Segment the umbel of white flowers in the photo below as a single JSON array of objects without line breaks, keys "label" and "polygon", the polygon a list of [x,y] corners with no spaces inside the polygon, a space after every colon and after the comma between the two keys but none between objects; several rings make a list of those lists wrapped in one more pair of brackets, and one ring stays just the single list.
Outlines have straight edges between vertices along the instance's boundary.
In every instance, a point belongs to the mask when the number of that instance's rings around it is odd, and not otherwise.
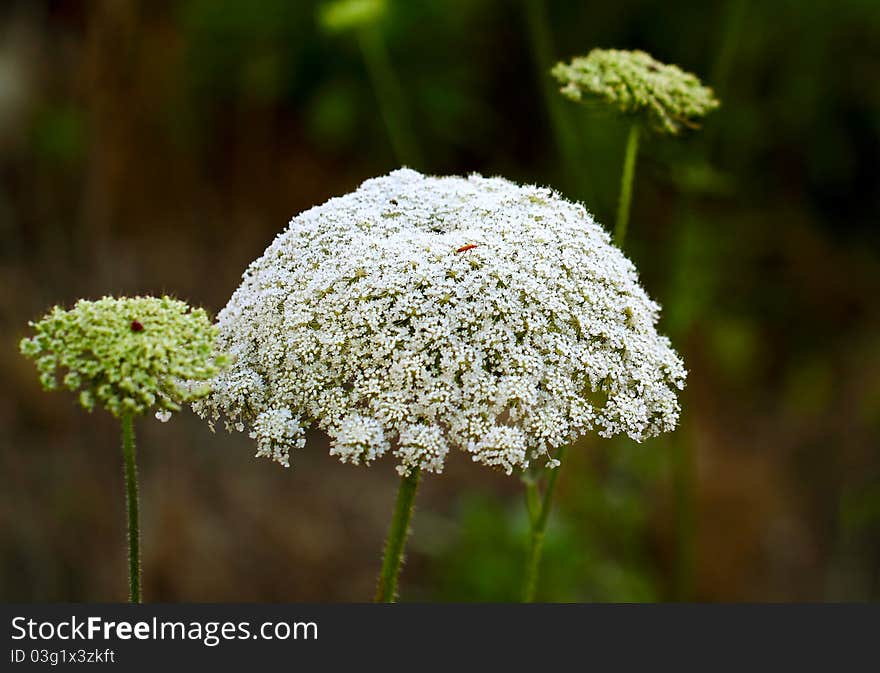
[{"label": "umbel of white flowers", "polygon": [[315,425],[331,436],[331,453],[345,462],[366,464],[390,451],[398,460],[401,475],[417,469],[441,473],[449,448],[462,449],[478,462],[510,472],[543,457],[553,466],[553,450],[593,430],[605,437],[624,433],[637,441],[675,428],[680,413],[675,390],[683,389],[686,372],[668,340],[655,331],[659,308],[639,285],[635,268],[582,206],[565,200],[550,189],[518,185],[501,178],[428,177],[407,168],[364,182],[358,190],[299,214],[246,271],[242,283],[218,317],[219,345],[234,361],[214,382],[211,395],[193,404],[198,413],[212,422],[224,417],[227,428],[249,429],[258,453],[288,466],[291,450],[305,445],[305,428]]}]

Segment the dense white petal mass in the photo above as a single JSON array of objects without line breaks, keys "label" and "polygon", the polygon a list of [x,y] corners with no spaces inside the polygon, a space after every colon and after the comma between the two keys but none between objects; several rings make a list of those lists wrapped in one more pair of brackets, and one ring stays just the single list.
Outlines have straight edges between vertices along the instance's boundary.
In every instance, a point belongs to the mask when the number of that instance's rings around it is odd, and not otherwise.
[{"label": "dense white petal mass", "polygon": [[193,405],[202,416],[242,430],[247,426],[262,454],[287,466],[291,449],[303,446],[305,428],[315,425],[332,438],[331,453],[346,462],[366,464],[388,452],[398,459],[401,474],[416,468],[440,473],[451,447],[470,453],[475,461],[512,472],[593,430],[604,437],[624,433],[637,441],[674,428],[680,412],[675,390],[683,388],[686,373],[670,342],[655,331],[659,308],[640,287],[634,267],[581,205],[568,202],[549,189],[515,184],[499,178],[428,177],[407,168],[366,182],[356,191],[299,214],[246,271],[242,283],[218,317],[220,348],[233,356],[233,364],[214,381],[212,395]]}]

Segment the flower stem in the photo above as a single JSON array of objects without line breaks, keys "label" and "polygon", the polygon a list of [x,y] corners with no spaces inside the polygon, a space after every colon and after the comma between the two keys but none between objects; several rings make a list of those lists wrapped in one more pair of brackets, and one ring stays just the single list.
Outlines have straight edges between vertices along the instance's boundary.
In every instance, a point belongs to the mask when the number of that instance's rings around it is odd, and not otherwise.
[{"label": "flower stem", "polygon": [[138,486],[133,425],[133,418],[131,413],[126,413],[121,417],[122,431],[122,446],[124,462],[128,524],[129,583],[130,589],[129,602],[134,603],[142,602],[141,591],[141,570],[139,520]]},{"label": "flower stem", "polygon": [[376,94],[395,157],[401,164],[419,168],[422,162],[421,154],[408,123],[405,99],[401,85],[395,73],[382,36],[375,27],[367,27],[359,30],[358,39],[368,73]]},{"label": "flower stem", "polygon": [[619,199],[617,218],[614,234],[614,241],[618,247],[623,247],[626,237],[631,205],[635,168],[639,144],[640,127],[637,122],[631,125],[627,138]]},{"label": "flower stem", "polygon": [[394,510],[384,550],[383,563],[376,590],[375,602],[396,603],[398,579],[403,560],[405,544],[408,536],[410,522],[414,508],[414,503],[420,475],[418,470],[414,470],[408,475],[401,477]]},{"label": "flower stem", "polygon": [[563,174],[568,188],[581,196],[585,202],[593,202],[592,182],[587,174],[587,167],[580,157],[578,131],[569,115],[564,102],[548,74],[555,58],[552,32],[545,0],[523,0],[524,11],[532,57],[556,146],[562,161]]},{"label": "flower stem", "polygon": [[525,578],[522,591],[522,602],[534,602],[541,558],[543,550],[544,537],[553,497],[566,447],[560,447],[555,458],[561,463],[549,472],[548,479],[542,498],[539,493],[537,483],[533,481],[526,483],[526,495],[529,511],[531,528]]}]

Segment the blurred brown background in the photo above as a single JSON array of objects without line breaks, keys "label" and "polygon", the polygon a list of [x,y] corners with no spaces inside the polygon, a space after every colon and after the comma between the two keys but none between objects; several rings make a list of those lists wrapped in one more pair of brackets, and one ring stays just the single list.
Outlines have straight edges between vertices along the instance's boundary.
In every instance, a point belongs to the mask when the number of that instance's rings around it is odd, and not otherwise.
[{"label": "blurred brown background", "polygon": [[[613,221],[624,135],[621,123],[568,104],[555,94],[546,72],[553,61],[601,47],[640,48],[694,72],[715,87],[724,104],[699,133],[680,141],[653,139],[642,146],[628,249],[650,293],[665,306],[661,329],[670,334],[691,370],[680,430],[647,444],[586,440],[566,465],[550,529],[538,598],[548,600],[878,600],[880,594],[880,9],[876,0],[675,2],[633,0],[605,3],[480,0],[389,1],[367,44],[351,31],[322,30],[313,1],[6,1],[0,10],[0,369],[0,601],[119,600],[125,599],[124,521],[118,427],[105,413],[84,414],[68,395],[41,393],[32,365],[16,352],[27,325],[54,304],[103,294],[171,293],[216,312],[224,305],[244,270],[294,214],[405,162],[436,174],[476,171],[546,184],[584,202],[602,223]],[[146,596],[150,601],[337,601],[370,599],[397,478],[389,460],[368,468],[339,465],[316,436],[288,471],[253,457],[253,443],[244,435],[211,434],[189,411],[165,425],[148,418],[138,422]],[[517,598],[527,528],[520,484],[455,455],[443,476],[424,479],[401,593],[407,600],[507,600]],[[392,101],[391,137],[376,94]],[[394,130],[412,143],[394,150]]]}]

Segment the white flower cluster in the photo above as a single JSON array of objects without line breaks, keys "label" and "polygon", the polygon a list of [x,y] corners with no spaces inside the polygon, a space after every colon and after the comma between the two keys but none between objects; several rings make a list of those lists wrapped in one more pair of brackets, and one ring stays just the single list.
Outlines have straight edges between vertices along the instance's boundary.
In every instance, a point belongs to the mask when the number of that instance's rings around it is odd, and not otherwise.
[{"label": "white flower cluster", "polygon": [[298,418],[293,415],[288,408],[270,408],[259,413],[253,422],[252,429],[248,436],[257,441],[257,457],[269,457],[286,467],[289,467],[289,453],[291,448],[301,448],[305,445],[304,430]]},{"label": "white flower cluster", "polygon": [[406,168],[365,182],[357,191],[301,213],[246,271],[242,283],[218,318],[220,348],[232,355],[233,364],[214,381],[212,395],[194,404],[196,411],[213,422],[224,416],[228,427],[250,428],[260,452],[287,466],[290,449],[302,446],[304,427],[315,424],[332,438],[331,453],[346,462],[367,464],[391,450],[403,475],[416,468],[440,473],[450,447],[471,453],[473,460],[511,472],[542,456],[552,463],[552,450],[592,430],[606,437],[623,432],[637,441],[674,428],[680,414],[675,390],[683,388],[686,371],[667,339],[655,331],[659,308],[639,286],[635,269],[581,205],[568,202],[547,188],[519,186],[501,178],[428,177]]}]

